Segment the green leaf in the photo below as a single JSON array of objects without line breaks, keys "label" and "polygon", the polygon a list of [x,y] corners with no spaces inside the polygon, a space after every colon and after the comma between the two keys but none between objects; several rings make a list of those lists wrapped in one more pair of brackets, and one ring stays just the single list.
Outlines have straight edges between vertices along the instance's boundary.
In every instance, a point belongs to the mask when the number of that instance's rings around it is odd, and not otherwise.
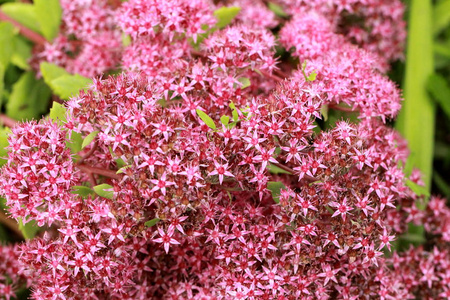
[{"label": "green leaf", "polygon": [[92,142],[97,135],[98,135],[99,131],[94,131],[89,134],[89,135],[84,138],[81,148],[83,149],[84,148]]},{"label": "green leaf", "polygon": [[5,67],[1,62],[0,65],[0,107],[2,106],[3,102],[4,84],[5,71],[6,71]]},{"label": "green leaf", "polygon": [[9,100],[6,106],[6,111],[7,115],[17,120],[27,119],[25,120],[38,119],[46,112],[51,92],[46,84],[41,80],[37,80],[33,72],[29,71],[23,74],[20,78],[13,86],[12,92],[9,98]]},{"label": "green leaf", "polygon": [[446,58],[446,59],[450,59],[450,45],[449,45],[442,43],[435,42],[433,46],[433,49],[435,53],[440,55]]},{"label": "green leaf", "polygon": [[40,229],[40,226],[39,228],[34,220],[32,220],[30,221],[25,224],[23,224],[22,219],[19,218],[19,223],[18,221],[19,229],[22,233],[24,237],[24,238],[28,240],[33,238],[37,233]]},{"label": "green leaf", "polygon": [[287,171],[280,168],[279,167],[272,164],[269,164],[267,167],[270,173],[275,174],[291,174],[291,173]]},{"label": "green leaf", "polygon": [[125,47],[129,46],[131,43],[132,42],[131,37],[130,35],[123,33],[122,34],[122,45]]},{"label": "green leaf", "polygon": [[270,190],[273,198],[276,203],[279,203],[279,197],[281,193],[281,189],[287,189],[285,185],[281,182],[279,182],[269,181],[267,185],[268,190]]},{"label": "green leaf", "polygon": [[64,75],[57,78],[51,81],[50,85],[55,94],[64,100],[68,100],[72,96],[74,96],[78,94],[80,90],[89,88],[87,87],[92,84],[92,79],[77,74],[73,75]]},{"label": "green leaf", "polygon": [[154,226],[156,224],[161,220],[157,218],[155,218],[153,219],[148,221],[144,223],[146,225],[144,226],[150,227]]},{"label": "green leaf", "polygon": [[42,62],[40,65],[40,70],[44,79],[44,80],[51,88],[51,83],[53,80],[65,75],[70,75],[65,69],[58,66],[57,65],[46,62]]},{"label": "green leaf", "polygon": [[11,58],[11,62],[18,67],[24,70],[28,70],[31,68],[28,62],[29,58],[30,60],[32,47],[30,44],[26,39],[21,36],[15,36],[14,39],[14,43],[15,49],[13,54]]},{"label": "green leaf", "polygon": [[41,31],[44,36],[47,40],[51,42],[58,34],[60,25],[61,24],[62,10],[59,0],[34,0],[34,4],[36,15],[37,20],[40,25]]},{"label": "green leaf", "polygon": [[414,167],[419,168],[424,176],[425,185],[429,190],[431,186],[432,168],[434,142],[435,122],[435,104],[430,98],[427,92],[427,82],[434,69],[432,26],[432,0],[412,0],[410,8],[409,31],[407,47],[405,80],[403,92],[405,100],[402,104],[402,108],[399,115],[396,123],[396,127],[407,141],[411,152],[415,154],[413,162]]},{"label": "green leaf", "polygon": [[120,168],[116,173],[117,174],[121,174],[125,172],[125,170],[131,168],[131,165],[127,165],[125,166]]},{"label": "green leaf", "polygon": [[220,120],[222,124],[226,126],[227,125],[228,125],[230,118],[229,116],[224,115],[222,116],[221,116]]},{"label": "green leaf", "polygon": [[91,195],[95,192],[90,188],[85,186],[73,186],[73,190],[70,192],[73,194],[75,194],[79,195],[83,197],[88,197],[86,196]]},{"label": "green leaf", "polygon": [[3,166],[7,161],[6,156],[7,158],[7,152],[6,148],[9,144],[8,139],[8,135],[11,131],[9,128],[5,127],[0,127],[0,166]]},{"label": "green leaf", "polygon": [[433,32],[436,36],[438,34],[447,27],[449,26],[450,22],[450,0],[443,0],[441,1],[435,5],[433,13]]},{"label": "green leaf", "polygon": [[2,64],[5,70],[9,63],[12,56],[14,52],[14,44],[13,40],[14,36],[14,27],[12,24],[5,22],[1,22],[0,25],[0,64]]},{"label": "green leaf", "polygon": [[419,185],[412,181],[408,179],[407,181],[406,179],[406,186],[407,186],[418,196],[423,196],[421,195],[428,197],[430,196],[430,193],[426,187],[422,186]]},{"label": "green leaf", "polygon": [[217,18],[218,22],[216,23],[216,27],[220,29],[224,28],[225,27],[232,22],[232,21],[241,10],[241,8],[236,6],[232,6],[234,7],[222,7],[214,11],[214,16]]},{"label": "green leaf", "polygon": [[242,84],[241,89],[244,89],[250,86],[251,84],[250,80],[248,79],[250,78],[242,77],[237,80]]},{"label": "green leaf", "polygon": [[308,75],[307,80],[308,81],[314,81],[316,79],[317,75],[316,71],[313,71],[312,73]]},{"label": "green leaf", "polygon": [[1,9],[4,13],[25,26],[26,27],[40,34],[40,27],[36,13],[34,5],[26,3],[7,3],[3,5],[2,4]]},{"label": "green leaf", "polygon": [[213,120],[212,118],[211,118],[204,112],[199,109],[196,110],[197,114],[205,124],[209,127],[214,130],[216,129],[216,125]]},{"label": "green leaf", "polygon": [[105,190],[112,189],[114,188],[110,185],[106,184],[101,184],[93,187],[95,193],[104,198],[111,199],[113,199],[114,192],[112,191],[107,191]]},{"label": "green leaf", "polygon": [[324,104],[326,105],[322,105],[321,109],[320,107],[320,112],[324,119],[324,121],[327,121],[328,119],[328,113],[329,109],[328,105]]},{"label": "green leaf", "polygon": [[433,177],[434,182],[442,194],[448,199],[450,199],[450,187],[447,183],[442,176],[441,176],[436,172],[434,172]]},{"label": "green leaf", "polygon": [[66,144],[71,150],[72,154],[76,154],[82,150],[82,145],[83,139],[81,133],[75,132],[76,131],[71,131],[70,134],[71,135]]},{"label": "green leaf", "polygon": [[449,119],[450,117],[450,87],[448,83],[445,78],[441,75],[437,74],[432,74],[429,78],[427,84],[427,88],[433,97],[439,104],[442,108]]},{"label": "green leaf", "polygon": [[289,16],[288,15],[283,9],[281,6],[272,2],[269,2],[268,4],[268,8],[279,17],[285,18]]},{"label": "green leaf", "polygon": [[234,102],[230,102],[229,106],[232,110],[233,121],[236,122],[239,120],[239,116],[236,108]]},{"label": "green leaf", "polygon": [[53,102],[53,105],[51,109],[50,108],[50,113],[49,115],[52,120],[57,122],[61,125],[64,122],[66,122],[66,113],[67,109],[61,104],[56,102]]}]

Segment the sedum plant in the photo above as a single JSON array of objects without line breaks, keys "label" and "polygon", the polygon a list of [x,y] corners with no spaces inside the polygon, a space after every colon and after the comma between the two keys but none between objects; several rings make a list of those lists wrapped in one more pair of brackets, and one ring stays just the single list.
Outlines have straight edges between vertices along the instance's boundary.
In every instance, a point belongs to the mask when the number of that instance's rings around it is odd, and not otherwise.
[{"label": "sedum plant", "polygon": [[[10,214],[31,239],[17,246],[2,246],[0,289],[8,300],[21,285],[30,286],[32,299],[414,299],[444,299],[450,296],[449,273],[450,212],[442,198],[432,197],[426,210],[421,210],[423,184],[417,170],[407,177],[408,144],[387,123],[397,115],[401,105],[401,92],[385,74],[391,62],[402,57],[404,37],[403,7],[399,1],[282,1],[275,3],[242,0],[217,4],[206,0],[128,1],[123,3],[112,1],[61,1],[62,23],[58,36],[33,55],[34,67],[55,92],[69,96],[74,87],[84,88],[62,104],[55,102],[48,118],[15,124],[8,138],[8,160],[0,172],[0,187]],[[420,247],[401,252],[398,240],[411,223],[424,226],[435,240],[435,247],[427,252]]]}]

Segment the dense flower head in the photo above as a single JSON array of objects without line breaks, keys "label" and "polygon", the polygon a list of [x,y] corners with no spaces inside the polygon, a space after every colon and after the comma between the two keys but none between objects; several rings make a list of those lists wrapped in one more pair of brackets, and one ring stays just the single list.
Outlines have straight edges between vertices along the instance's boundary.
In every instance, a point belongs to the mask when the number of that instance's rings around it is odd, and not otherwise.
[{"label": "dense flower head", "polygon": [[178,35],[186,35],[196,40],[198,35],[205,32],[202,26],[211,27],[216,22],[212,14],[211,5],[210,1],[202,0],[185,1],[179,0],[162,1],[152,0],[132,0],[123,4],[117,17],[118,21],[124,32],[134,37],[147,35],[153,37],[158,32],[169,35],[170,39]]},{"label": "dense flower head", "polygon": [[5,245],[0,244],[0,297],[7,300],[16,298],[16,293],[19,288],[23,288],[26,283],[26,278],[22,272],[20,267],[21,265],[19,261],[18,252],[19,254],[18,247],[19,246]]},{"label": "dense flower head", "polygon": [[117,27],[115,19],[115,11],[116,7],[106,0],[84,1],[85,0],[73,1],[62,0],[61,4],[63,12],[62,18],[62,22],[59,35],[50,43],[46,43],[43,50],[38,52],[34,60],[35,64],[42,61],[51,62],[66,69],[69,73],[77,73],[88,77],[97,76],[114,69],[119,62],[122,48],[121,34]]},{"label": "dense flower head", "polygon": [[370,118],[380,116],[385,122],[386,117],[391,118],[395,117],[400,108],[400,93],[394,83],[378,71],[376,66],[380,61],[372,54],[354,46],[344,40],[342,36],[330,31],[330,23],[323,17],[313,12],[297,16],[282,29],[280,35],[280,40],[287,49],[294,48],[293,54],[306,64],[303,71],[293,75],[302,77],[304,72],[308,73],[317,72],[317,79],[325,84],[323,88],[332,104],[344,103],[355,109],[360,109],[360,118]]},{"label": "dense flower head", "polygon": [[38,123],[34,122],[24,123],[14,128],[9,136],[9,146],[8,163],[1,169],[1,193],[5,196],[7,205],[12,216],[17,219],[21,219],[25,223],[31,220],[37,221],[40,227],[45,224],[50,225],[59,218],[62,203],[69,200],[69,190],[77,180],[74,171],[70,150],[66,145],[66,136],[67,132],[51,121],[44,120]]},{"label": "dense flower head", "polygon": [[406,36],[405,23],[403,19],[404,7],[401,1],[377,0],[362,1],[358,0],[353,1],[343,0],[316,0],[312,1],[298,0],[280,0],[279,2],[286,8],[286,12],[296,17],[308,13],[319,14],[321,18],[328,19],[328,23],[332,32],[341,34],[347,41],[357,45],[371,53],[377,58],[379,66],[384,70],[388,69],[390,62],[403,58],[403,50]]},{"label": "dense flower head", "polygon": [[237,0],[233,1],[227,1],[227,5],[238,7],[241,9],[239,13],[235,18],[234,22],[257,28],[272,28],[276,27],[279,23],[274,12],[270,10],[264,2],[260,0]]},{"label": "dense flower head", "polygon": [[[243,6],[241,13],[224,29],[215,28],[213,9],[220,6],[208,1],[153,1],[127,0],[118,9],[107,1],[63,1],[64,17],[63,32],[74,35],[83,43],[76,51],[80,62],[100,55],[99,64],[73,65],[60,55],[75,46],[62,34],[53,45],[64,44],[64,50],[51,58],[70,70],[92,75],[107,71],[102,59],[116,63],[113,49],[121,30],[131,38],[121,55],[124,73],[94,78],[92,86],[69,99],[63,125],[47,119],[20,124],[11,131],[8,162],[0,171],[0,186],[12,217],[48,226],[48,231],[12,250],[20,262],[20,272],[31,282],[33,299],[361,299],[365,298],[406,299],[414,295],[446,298],[449,290],[448,270],[449,212],[442,198],[433,197],[425,211],[418,210],[419,200],[407,184],[423,184],[416,170],[408,178],[404,169],[408,154],[406,143],[386,122],[399,111],[400,94],[396,86],[383,75],[387,62],[399,56],[403,36],[393,37],[388,29],[382,33],[377,21],[387,19],[386,28],[398,21],[402,7],[382,1],[378,9],[373,1],[280,1],[290,18],[275,17],[263,1],[238,0],[226,4]],[[401,254],[389,254],[399,236],[406,231],[408,222],[423,224],[438,246],[431,251],[411,250]],[[364,25],[378,25],[358,36],[350,20],[353,15],[364,17]],[[359,120],[353,123],[346,119],[326,120],[335,111],[357,114]],[[291,53],[292,65],[275,55],[277,43]],[[72,154],[69,139],[91,141]],[[0,274],[11,274],[11,265],[0,260]],[[380,57],[384,43],[393,46],[394,51]],[[0,276],[0,290],[12,285]],[[389,19],[382,15],[391,7],[397,8]],[[85,24],[79,14],[85,11],[88,17]],[[269,29],[280,26],[279,36]]]}]

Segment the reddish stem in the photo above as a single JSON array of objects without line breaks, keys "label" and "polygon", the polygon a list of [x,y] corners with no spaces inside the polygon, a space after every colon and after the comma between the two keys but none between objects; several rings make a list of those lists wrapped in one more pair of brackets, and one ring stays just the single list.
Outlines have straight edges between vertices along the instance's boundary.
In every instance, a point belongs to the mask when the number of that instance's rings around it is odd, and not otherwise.
[{"label": "reddish stem", "polygon": [[0,20],[8,22],[12,24],[17,28],[19,29],[20,34],[21,34],[30,40],[37,44],[43,45],[47,42],[45,38],[39,34],[26,27],[7,15],[1,11],[0,12]]},{"label": "reddish stem", "polygon": [[282,81],[285,79],[283,78],[273,74],[271,74],[265,71],[259,70],[260,73],[266,77],[270,78],[278,82]]},{"label": "reddish stem", "polygon": [[337,105],[329,105],[330,110],[331,109],[347,112],[354,112],[357,110],[355,110],[351,107],[344,107]]},{"label": "reddish stem", "polygon": [[[272,164],[292,174],[295,174],[295,171],[293,169],[286,166],[282,164],[278,163],[274,163]],[[318,180],[317,178],[309,176],[310,175],[304,175],[303,179],[304,178],[308,180],[313,182]]]},{"label": "reddish stem", "polygon": [[82,171],[88,174],[96,174],[101,175],[114,179],[121,180],[123,176],[124,175],[118,174],[115,173],[117,172],[116,170],[112,170],[95,167],[82,164],[77,164],[76,167]]},{"label": "reddish stem", "polygon": [[99,142],[95,141],[92,147],[89,151],[89,152],[85,153],[87,154],[83,156],[78,163],[81,164],[94,153],[97,148],[98,143]]},{"label": "reddish stem", "polygon": [[11,118],[4,114],[0,114],[0,122],[5,126],[11,128],[15,126],[18,122],[15,120]]}]

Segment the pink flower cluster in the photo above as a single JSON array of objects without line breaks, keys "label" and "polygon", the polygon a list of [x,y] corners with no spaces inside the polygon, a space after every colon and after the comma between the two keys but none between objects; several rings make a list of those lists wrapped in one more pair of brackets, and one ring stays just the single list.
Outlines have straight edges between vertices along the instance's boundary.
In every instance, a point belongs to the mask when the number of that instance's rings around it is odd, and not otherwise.
[{"label": "pink flower cluster", "polygon": [[62,220],[59,216],[64,208],[64,203],[68,202],[70,198],[67,192],[75,183],[74,173],[70,150],[66,146],[66,131],[60,129],[56,124],[49,121],[42,121],[39,125],[34,122],[26,123],[13,129],[9,139],[9,156],[8,163],[1,170],[1,179],[2,193],[6,195],[7,205],[12,216],[17,219],[21,218],[25,224],[31,220],[37,221],[39,226],[46,224],[50,225],[54,222]]},{"label": "pink flower cluster", "polygon": [[[386,125],[386,120],[395,116],[400,106],[400,95],[395,85],[379,72],[394,55],[381,58],[377,55],[381,42],[368,52],[350,43],[344,27],[337,29],[347,12],[380,17],[372,2],[352,1],[324,1],[300,2],[296,10],[291,3],[285,6],[292,19],[288,21],[278,18],[261,1],[235,1],[244,8],[232,24],[222,29],[214,28],[213,4],[207,1],[149,1],[129,0],[119,8],[114,19],[108,19],[113,10],[98,12],[112,25],[77,22],[74,7],[82,4],[66,4],[68,31],[84,39],[98,32],[118,32],[115,21],[132,39],[122,54],[124,74],[94,79],[93,85],[68,102],[65,125],[48,120],[21,124],[12,130],[8,163],[1,169],[0,186],[13,217],[47,226],[48,231],[20,246],[21,271],[32,284],[32,298],[39,299],[357,299],[365,298],[404,299],[416,294],[435,299],[448,295],[449,285],[447,271],[450,258],[445,246],[449,239],[448,209],[441,198],[433,198],[424,213],[416,207],[417,197],[407,186],[403,168],[408,154],[405,143],[397,133]],[[397,236],[405,232],[410,221],[423,225],[439,242],[432,252],[413,250],[386,258]],[[278,71],[274,48],[278,42],[269,28],[282,25],[278,41],[301,62],[299,69],[289,76]],[[355,124],[342,120],[329,124],[329,130],[320,129],[328,110],[350,110],[359,115],[360,122]],[[79,153],[71,153],[69,140],[77,135],[93,140]],[[369,47],[375,31],[361,44]],[[421,183],[415,173],[409,180]],[[92,0],[90,10],[99,4]],[[326,8],[335,14],[324,15]]]},{"label": "pink flower cluster", "polygon": [[24,287],[26,283],[26,278],[22,272],[20,268],[21,264],[19,261],[19,251],[18,246],[8,246],[0,244],[0,298],[8,300],[13,299],[16,295],[16,291],[20,288]]},{"label": "pink flower cluster", "polygon": [[117,28],[115,17],[115,6],[110,4],[111,1],[105,0],[87,1],[79,0],[75,1],[69,0],[61,0],[61,4],[63,11],[62,23],[60,33],[52,43],[48,43],[44,45],[44,49],[38,53],[34,59],[36,63],[42,61],[53,63],[64,68],[71,73],[76,73],[88,77],[96,76],[114,69],[119,64],[122,50],[121,32]]},{"label": "pink flower cluster", "polygon": [[[395,117],[400,108],[400,94],[394,83],[375,68],[380,61],[374,55],[352,45],[341,35],[333,33],[331,23],[313,11],[296,16],[284,26],[280,33],[280,41],[287,49],[294,48],[293,54],[306,63],[305,71],[308,73],[317,72],[317,78],[324,84],[323,91],[327,93],[331,105],[337,105],[342,102],[353,108],[361,111],[361,118],[381,117],[384,122],[386,117],[391,118]],[[301,72],[292,76],[304,76]]]},{"label": "pink flower cluster", "polygon": [[388,70],[390,62],[403,58],[403,48],[406,35],[406,25],[403,19],[404,9],[402,2],[399,0],[330,0],[316,0],[312,1],[306,0],[279,0],[278,2],[283,5],[288,13],[292,14],[294,19],[302,15],[311,13],[316,14],[327,20],[331,27],[332,32],[340,34],[347,41],[357,45],[371,53],[377,58],[377,66],[383,70]]}]

